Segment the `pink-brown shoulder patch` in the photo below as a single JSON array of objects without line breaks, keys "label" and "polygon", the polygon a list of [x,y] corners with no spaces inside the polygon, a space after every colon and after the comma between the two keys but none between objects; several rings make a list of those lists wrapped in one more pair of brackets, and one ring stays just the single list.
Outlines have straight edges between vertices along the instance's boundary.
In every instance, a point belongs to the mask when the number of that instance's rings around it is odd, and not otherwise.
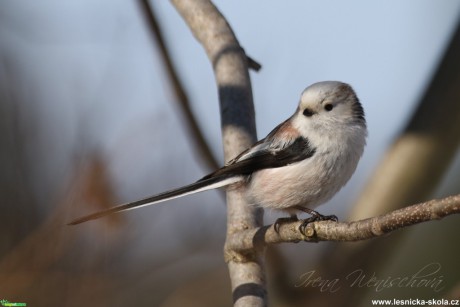
[{"label": "pink-brown shoulder patch", "polygon": [[297,131],[292,125],[290,122],[287,122],[286,124],[281,127],[278,131],[279,137],[282,137],[287,139],[290,138],[295,138],[298,136],[298,132]]}]

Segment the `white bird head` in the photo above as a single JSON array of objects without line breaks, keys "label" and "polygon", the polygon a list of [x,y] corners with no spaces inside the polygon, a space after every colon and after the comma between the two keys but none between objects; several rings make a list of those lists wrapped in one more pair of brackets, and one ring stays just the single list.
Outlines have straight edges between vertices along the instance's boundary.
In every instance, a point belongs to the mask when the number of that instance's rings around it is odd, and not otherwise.
[{"label": "white bird head", "polygon": [[353,89],[348,84],[336,81],[326,81],[313,84],[305,89],[301,96],[298,108],[292,119],[295,127],[304,135],[309,135],[314,131],[321,133],[329,134],[328,132],[336,133],[341,130],[350,128],[354,130],[355,128],[366,130],[366,123],[364,115],[364,111]]}]

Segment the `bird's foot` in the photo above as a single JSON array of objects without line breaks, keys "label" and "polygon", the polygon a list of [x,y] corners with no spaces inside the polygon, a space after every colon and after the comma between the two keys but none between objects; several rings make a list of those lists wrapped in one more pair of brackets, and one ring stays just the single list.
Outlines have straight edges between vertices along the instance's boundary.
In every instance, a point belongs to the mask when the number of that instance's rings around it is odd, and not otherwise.
[{"label": "bird's foot", "polygon": [[302,222],[299,227],[299,231],[304,235],[307,236],[306,231],[308,224],[319,221],[328,221],[328,220],[336,222],[338,221],[338,219],[336,215],[323,215],[313,210],[311,211],[315,214],[309,213],[313,215],[312,216],[306,219],[302,220]]},{"label": "bird's foot", "polygon": [[277,219],[274,224],[274,230],[277,232],[275,233],[279,233],[280,226],[285,223],[294,222],[299,220],[295,214],[293,215],[289,216],[291,217],[279,218]]},{"label": "bird's foot", "polygon": [[299,231],[304,235],[306,235],[306,229],[308,225],[309,224],[313,222],[320,221],[325,221],[329,220],[337,222],[338,220],[337,216],[335,215],[323,215],[316,211],[308,208],[300,206],[296,206],[296,209],[307,213],[311,215],[311,217],[303,220],[302,221],[301,225],[299,227]]}]

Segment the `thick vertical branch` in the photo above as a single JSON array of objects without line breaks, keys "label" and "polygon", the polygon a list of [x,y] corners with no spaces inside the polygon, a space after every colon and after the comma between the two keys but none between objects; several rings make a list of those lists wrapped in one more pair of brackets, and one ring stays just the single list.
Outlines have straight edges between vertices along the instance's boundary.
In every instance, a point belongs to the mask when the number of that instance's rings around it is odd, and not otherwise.
[{"label": "thick vertical branch", "polygon": [[[182,16],[198,40],[204,47],[209,58],[212,63],[219,92],[220,107],[225,160],[229,160],[248,147],[256,140],[256,134],[251,86],[245,54],[226,20],[212,3],[206,0],[170,0]],[[267,306],[266,298],[265,280],[262,256],[261,251],[256,251],[243,255],[226,250],[226,254],[232,286],[234,306]],[[227,192],[228,213],[227,232],[228,236],[240,230],[254,228],[262,225],[262,210],[246,204],[242,192],[237,189]]]}]

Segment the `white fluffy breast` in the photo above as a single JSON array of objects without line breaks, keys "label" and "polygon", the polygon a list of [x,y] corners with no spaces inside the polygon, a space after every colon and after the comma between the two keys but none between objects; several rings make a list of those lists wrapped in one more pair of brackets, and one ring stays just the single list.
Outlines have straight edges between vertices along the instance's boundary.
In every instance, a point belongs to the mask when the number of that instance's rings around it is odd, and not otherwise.
[{"label": "white fluffy breast", "polygon": [[321,138],[311,140],[317,152],[310,158],[287,166],[261,170],[252,174],[247,187],[247,196],[250,203],[268,208],[281,209],[289,209],[294,206],[303,206],[311,209],[329,200],[342,188],[354,173],[365,145],[365,130],[363,133],[351,134],[355,137],[343,139],[344,135],[335,135],[328,140]]}]

